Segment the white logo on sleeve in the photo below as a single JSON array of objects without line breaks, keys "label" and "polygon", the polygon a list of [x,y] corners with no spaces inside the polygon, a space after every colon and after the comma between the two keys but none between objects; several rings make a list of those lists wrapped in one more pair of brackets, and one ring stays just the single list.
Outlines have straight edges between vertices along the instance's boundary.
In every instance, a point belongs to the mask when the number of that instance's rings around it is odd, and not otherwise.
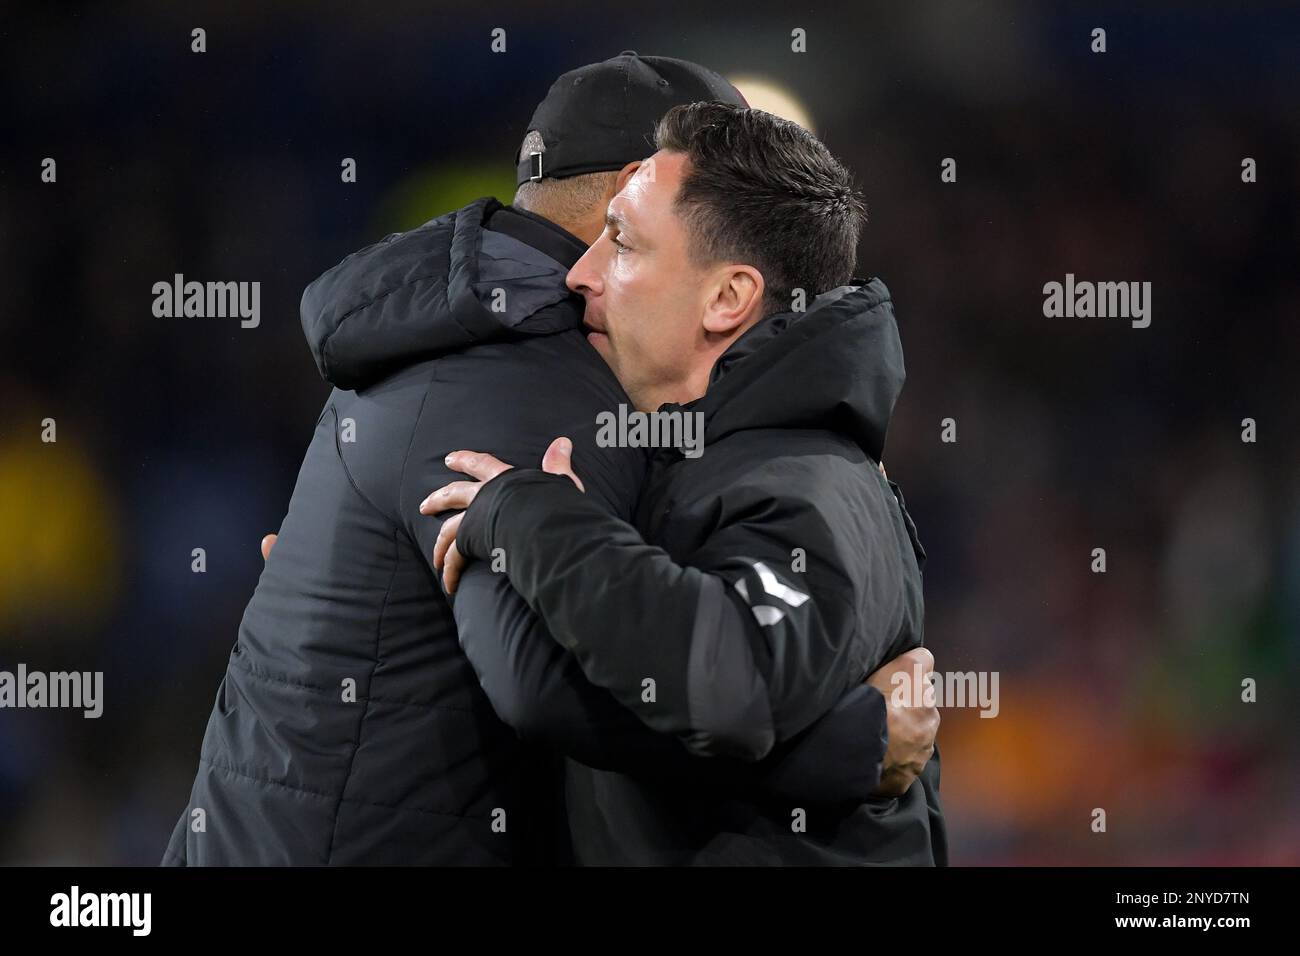
[{"label": "white logo on sleeve", "polygon": [[[784,584],[763,562],[753,562],[752,565],[762,584],[766,595],[780,600],[791,607],[797,608],[810,599],[808,595]],[[782,608],[764,603],[756,605],[743,578],[735,582],[734,587],[750,605],[757,620],[762,626],[772,626],[784,618],[785,612]]]}]

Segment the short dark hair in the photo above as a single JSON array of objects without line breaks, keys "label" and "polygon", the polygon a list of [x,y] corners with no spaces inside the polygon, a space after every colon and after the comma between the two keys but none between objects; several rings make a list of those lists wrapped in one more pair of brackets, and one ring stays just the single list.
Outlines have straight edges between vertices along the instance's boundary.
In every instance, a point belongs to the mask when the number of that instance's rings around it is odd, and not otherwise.
[{"label": "short dark hair", "polygon": [[689,164],[675,200],[676,210],[686,222],[692,255],[706,262],[735,261],[752,265],[762,273],[766,287],[764,314],[789,309],[795,289],[803,289],[808,298],[850,282],[855,271],[857,244],[866,213],[847,170],[816,137],[795,123],[760,110],[710,101],[672,107],[656,129],[656,148],[687,154]]}]

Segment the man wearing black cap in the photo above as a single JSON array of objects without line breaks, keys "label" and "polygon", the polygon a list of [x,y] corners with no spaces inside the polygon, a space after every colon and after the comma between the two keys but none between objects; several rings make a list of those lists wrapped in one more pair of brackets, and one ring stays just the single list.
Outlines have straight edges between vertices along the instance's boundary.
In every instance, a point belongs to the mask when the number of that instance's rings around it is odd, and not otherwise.
[{"label": "man wearing black cap", "polygon": [[722,77],[695,64],[671,58],[638,55],[633,51],[622,51],[617,57],[570,71],[558,79],[533,114],[518,157],[514,208],[528,210],[562,226],[588,244],[603,230],[604,209],[639,161],[653,152],[653,123],[675,104],[693,99],[744,104],[742,95]]},{"label": "man wearing black cap", "polygon": [[[629,53],[560,76],[536,111],[518,158],[518,190],[513,208],[487,198],[354,253],[307,287],[301,319],[318,368],[332,386],[272,553],[246,611],[205,735],[197,777],[163,861],[172,864],[506,863],[563,860],[568,838],[557,814],[555,751],[604,769],[697,780],[700,786],[756,788],[806,799],[845,799],[875,786],[883,753],[884,702],[874,690],[847,696],[833,720],[760,766],[690,757],[674,738],[652,732],[603,690],[587,683],[570,655],[549,638],[491,561],[467,574],[453,612],[429,566],[437,527],[417,513],[425,490],[450,478],[443,456],[472,440],[508,460],[536,460],[550,434],[572,434],[589,493],[612,513],[629,519],[646,464],[640,449],[597,449],[594,439],[596,413],[626,400],[616,380],[582,335],[582,303],[565,288],[565,275],[601,232],[605,207],[649,152],[655,123],[670,106],[700,100],[745,102],[723,78],[692,63]],[[895,770],[924,749],[933,711],[890,712],[890,760]]]}]

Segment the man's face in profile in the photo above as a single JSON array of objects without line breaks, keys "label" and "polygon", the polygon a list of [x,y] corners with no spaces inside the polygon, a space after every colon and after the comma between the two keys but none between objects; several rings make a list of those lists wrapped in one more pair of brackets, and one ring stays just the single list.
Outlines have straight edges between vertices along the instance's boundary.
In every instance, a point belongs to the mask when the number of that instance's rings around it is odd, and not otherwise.
[{"label": "man's face in profile", "polygon": [[645,162],[609,204],[605,229],[568,274],[567,286],[585,297],[589,341],[606,360],[637,407],[647,411],[665,400],[685,401],[697,396],[672,397],[676,386],[683,385],[704,349],[705,335],[701,322],[704,301],[703,272],[690,261],[686,228],[673,207],[688,159],[684,153],[660,151]]}]

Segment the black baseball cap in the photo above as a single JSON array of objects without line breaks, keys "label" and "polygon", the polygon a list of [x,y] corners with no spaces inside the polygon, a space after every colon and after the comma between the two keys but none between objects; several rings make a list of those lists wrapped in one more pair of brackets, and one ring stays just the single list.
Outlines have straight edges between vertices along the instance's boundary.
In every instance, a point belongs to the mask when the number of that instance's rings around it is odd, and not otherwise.
[{"label": "black baseball cap", "polygon": [[558,78],[537,107],[526,130],[539,132],[545,148],[517,158],[517,185],[546,178],[561,178],[593,172],[615,170],[654,153],[654,130],[661,117],[673,106],[701,101],[716,101],[747,108],[748,104],[738,90],[720,75],[688,60],[641,55],[629,50],[615,57],[567,72]]}]

